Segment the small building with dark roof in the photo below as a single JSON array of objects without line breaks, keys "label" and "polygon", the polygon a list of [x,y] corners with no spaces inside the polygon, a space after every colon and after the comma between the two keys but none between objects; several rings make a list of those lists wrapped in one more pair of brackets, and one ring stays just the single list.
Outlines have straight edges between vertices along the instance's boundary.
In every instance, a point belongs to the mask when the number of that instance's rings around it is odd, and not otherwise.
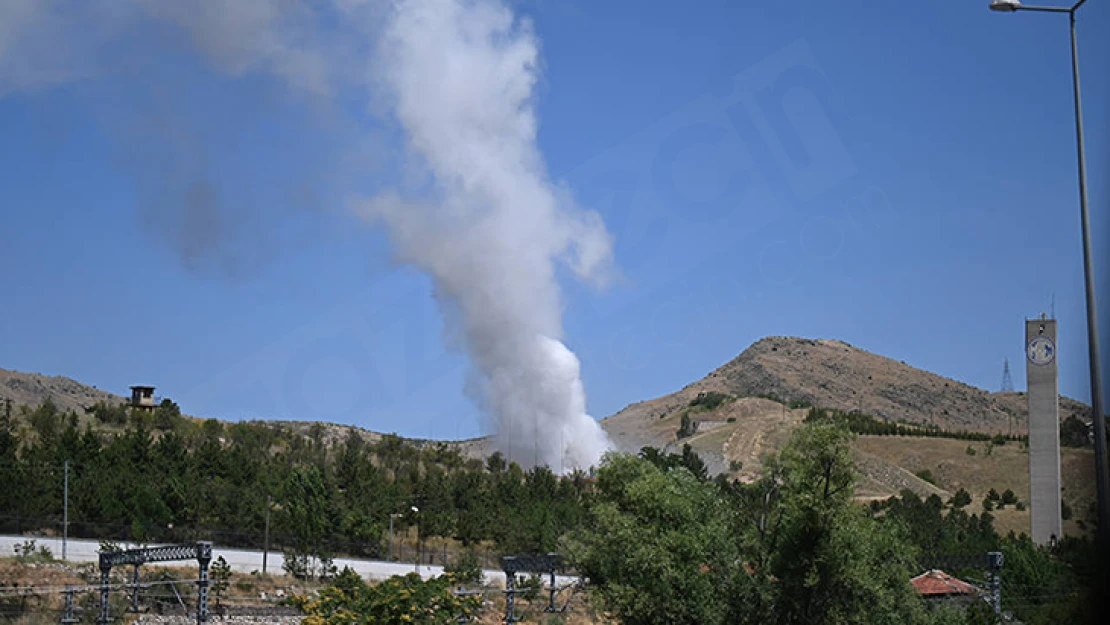
[{"label": "small building with dark roof", "polygon": [[155,408],[155,397],[154,395],[155,387],[151,386],[138,386],[130,386],[131,394],[130,405],[134,408],[142,408],[151,409]]}]

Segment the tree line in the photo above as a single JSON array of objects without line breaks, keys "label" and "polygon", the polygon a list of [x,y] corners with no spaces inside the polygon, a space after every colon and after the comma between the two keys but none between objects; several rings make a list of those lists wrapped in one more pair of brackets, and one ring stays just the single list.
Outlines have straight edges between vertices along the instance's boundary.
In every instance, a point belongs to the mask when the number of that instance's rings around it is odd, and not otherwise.
[{"label": "tree line", "polygon": [[373,441],[354,431],[339,443],[327,444],[323,426],[313,426],[305,435],[276,424],[261,422],[224,423],[214,420],[199,422],[181,416],[175,404],[166,401],[154,411],[99,404],[89,410],[100,426],[78,427],[78,414],[62,412],[48,401],[34,409],[21,407],[0,428],[0,532],[48,530],[61,533],[64,465],[69,462],[69,536],[145,542],[210,539],[227,546],[261,548],[269,500],[272,544],[290,550],[290,561],[307,566],[339,554],[386,558],[391,513],[397,533],[413,528],[423,540],[434,537],[453,539],[465,547],[487,546],[497,552],[542,552],[554,548],[562,528],[578,526],[589,503],[591,482],[583,472],[557,478],[546,466],[525,471],[496,452],[484,461],[466,457],[445,444],[415,444],[390,434]]},{"label": "tree line", "polygon": [[806,422],[830,421],[840,424],[855,434],[882,436],[910,436],[940,438],[985,442],[990,441],[997,445],[1010,441],[1028,442],[1027,435],[990,434],[963,430],[947,430],[935,425],[910,425],[882,420],[875,417],[857,412],[845,412],[840,410],[812,407],[807,413]]}]

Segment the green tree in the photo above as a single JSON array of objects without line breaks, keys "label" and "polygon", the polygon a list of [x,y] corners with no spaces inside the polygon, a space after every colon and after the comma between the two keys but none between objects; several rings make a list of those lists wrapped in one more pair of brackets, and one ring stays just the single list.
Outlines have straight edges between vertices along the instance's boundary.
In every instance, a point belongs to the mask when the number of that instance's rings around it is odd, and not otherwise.
[{"label": "green tree", "polygon": [[854,623],[922,623],[926,618],[922,605],[909,583],[912,552],[906,548],[903,529],[894,524],[878,524],[870,520],[863,509],[853,503],[855,469],[849,446],[851,435],[846,429],[827,424],[809,424],[798,431],[782,453],[784,522],[781,543],[770,566],[776,580],[776,622],[803,625]]},{"label": "green tree", "polygon": [[296,467],[289,475],[282,489],[283,498],[281,510],[285,529],[293,536],[294,543],[285,556],[285,563],[290,574],[300,578],[309,578],[326,574],[331,560],[330,552],[326,549],[325,540],[330,532],[330,512],[328,504],[328,491],[321,472],[313,465]]},{"label": "green tree", "polygon": [[954,495],[951,503],[956,508],[962,508],[970,504],[972,500],[970,493],[963,488],[959,488]]},{"label": "green tree", "polygon": [[697,429],[697,424],[690,419],[689,414],[684,412],[680,419],[680,426],[676,433],[676,438],[679,439],[687,438],[693,435]]},{"label": "green tree", "polygon": [[223,557],[219,556],[212,564],[210,568],[210,572],[212,583],[211,587],[212,591],[215,596],[217,607],[221,606],[221,602],[223,595],[228,589],[231,575],[231,568]]},{"label": "green tree", "polygon": [[180,409],[178,405],[170,399],[166,398],[154,409],[154,427],[159,430],[164,431],[172,431],[179,427],[182,418]]},{"label": "green tree", "polygon": [[599,595],[607,609],[626,625],[671,624],[724,624],[728,611],[728,595],[721,590],[732,586],[738,555],[720,496],[712,483],[700,481],[685,468],[662,469],[644,458],[618,455],[606,457],[598,474],[599,502],[592,507],[587,528],[568,536],[563,545],[580,572],[597,585]]}]

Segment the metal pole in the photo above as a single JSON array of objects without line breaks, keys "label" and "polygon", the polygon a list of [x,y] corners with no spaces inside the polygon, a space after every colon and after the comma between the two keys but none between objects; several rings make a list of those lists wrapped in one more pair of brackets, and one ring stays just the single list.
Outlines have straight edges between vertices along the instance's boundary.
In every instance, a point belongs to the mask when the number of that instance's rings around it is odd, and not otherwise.
[{"label": "metal pole", "polygon": [[1105,413],[1103,399],[1095,294],[1086,177],[1086,168],[1081,106],[1077,45],[1075,21],[1075,10],[1084,2],[1078,2],[1069,14],[1070,24],[1073,85],[1078,161],[1078,170],[1083,248],[1091,394],[1095,440],[1096,482],[1099,518],[1099,537],[1104,547],[1110,546],[1110,470],[1107,463]]},{"label": "metal pole", "polygon": [[64,461],[64,469],[63,524],[62,557],[63,562],[67,560],[68,523],[68,489],[69,467],[69,460]]},{"label": "metal pole", "polygon": [[65,609],[63,617],[60,621],[63,625],[68,624],[75,624],[80,622],[80,619],[74,617],[73,594],[74,594],[73,585],[67,584],[64,591],[65,599]]},{"label": "metal pole", "polygon": [[988,567],[990,579],[991,605],[996,615],[1001,615],[1001,587],[1000,572],[1003,565],[1004,558],[1002,552],[988,552]]},{"label": "metal pole", "polygon": [[139,564],[135,564],[133,574],[133,582],[132,599],[131,612],[136,613],[139,611],[138,605],[139,583],[140,580],[139,575]]},{"label": "metal pole", "polygon": [[97,625],[108,625],[111,620],[109,614],[110,586],[110,575],[111,567],[104,562],[104,554],[101,553],[100,569],[101,573],[100,598],[99,613],[97,621]]},{"label": "metal pole", "polygon": [[208,574],[209,564],[212,558],[212,543],[205,541],[201,541],[197,543],[198,564],[199,574],[197,585],[198,586],[197,599],[197,625],[205,625],[208,620],[208,605],[209,583]]},{"label": "metal pole", "polygon": [[263,549],[262,573],[266,575],[268,554],[270,543],[270,520],[271,496],[268,494],[267,499],[265,514],[264,551]]}]

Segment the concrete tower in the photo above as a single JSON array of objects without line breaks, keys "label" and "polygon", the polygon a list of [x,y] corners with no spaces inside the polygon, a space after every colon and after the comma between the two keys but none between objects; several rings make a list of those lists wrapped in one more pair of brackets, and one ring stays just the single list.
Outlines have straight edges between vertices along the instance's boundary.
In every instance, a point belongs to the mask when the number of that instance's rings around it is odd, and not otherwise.
[{"label": "concrete tower", "polygon": [[1026,320],[1026,351],[1030,485],[1031,539],[1038,544],[1047,544],[1062,537],[1058,382],[1056,335],[1056,321],[1042,315],[1040,319]]}]

